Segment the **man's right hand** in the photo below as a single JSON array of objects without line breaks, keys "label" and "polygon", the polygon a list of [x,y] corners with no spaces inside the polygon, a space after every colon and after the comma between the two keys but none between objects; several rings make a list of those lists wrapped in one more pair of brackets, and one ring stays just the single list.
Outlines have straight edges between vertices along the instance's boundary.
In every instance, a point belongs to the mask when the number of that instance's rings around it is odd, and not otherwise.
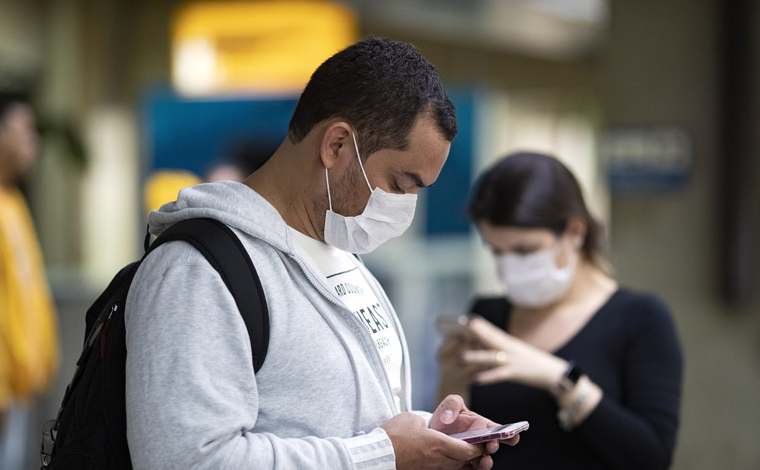
[{"label": "man's right hand", "polygon": [[483,459],[482,466],[480,457],[484,454],[484,446],[470,444],[426,427],[425,420],[415,414],[407,412],[395,416],[381,425],[391,440],[394,450],[397,470],[428,470],[474,468],[480,470],[487,470],[491,468],[492,462],[491,458]]}]

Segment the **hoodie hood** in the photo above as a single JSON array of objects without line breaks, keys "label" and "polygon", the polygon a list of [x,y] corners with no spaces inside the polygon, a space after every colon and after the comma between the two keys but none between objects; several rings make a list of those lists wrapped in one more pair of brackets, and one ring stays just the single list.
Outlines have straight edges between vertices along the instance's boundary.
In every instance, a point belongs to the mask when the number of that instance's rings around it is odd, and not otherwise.
[{"label": "hoodie hood", "polygon": [[152,211],[148,217],[149,232],[157,236],[174,224],[183,220],[195,218],[210,218],[215,219],[252,236],[267,242],[279,250],[289,254],[293,253],[293,243],[287,226],[277,210],[265,199],[245,184],[229,181],[222,181],[197,185],[180,190],[177,200],[163,205],[159,210]]}]

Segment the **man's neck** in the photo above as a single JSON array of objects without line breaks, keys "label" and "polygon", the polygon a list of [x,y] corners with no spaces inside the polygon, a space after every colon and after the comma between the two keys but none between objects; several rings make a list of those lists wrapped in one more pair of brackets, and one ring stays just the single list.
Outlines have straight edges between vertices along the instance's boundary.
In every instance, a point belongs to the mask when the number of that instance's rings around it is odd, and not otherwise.
[{"label": "man's neck", "polygon": [[265,165],[246,179],[243,183],[250,187],[271,204],[278,212],[288,226],[316,240],[321,240],[311,216],[308,204],[312,204],[313,198],[308,192],[312,186],[308,181],[309,175],[309,163],[306,155],[300,155],[297,148],[286,141],[275,153]]}]

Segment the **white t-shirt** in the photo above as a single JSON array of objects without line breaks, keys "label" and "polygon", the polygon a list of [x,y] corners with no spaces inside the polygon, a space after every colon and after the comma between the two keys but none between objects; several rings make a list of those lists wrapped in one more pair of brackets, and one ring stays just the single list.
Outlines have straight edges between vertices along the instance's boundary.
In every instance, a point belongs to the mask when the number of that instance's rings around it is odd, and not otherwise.
[{"label": "white t-shirt", "polygon": [[321,241],[316,240],[289,227],[296,241],[296,248],[315,274],[321,274],[325,283],[343,303],[361,322],[368,330],[384,364],[391,387],[396,407],[400,412],[404,411],[402,396],[402,381],[403,351],[399,337],[388,314],[384,310],[375,293],[359,268],[359,261],[351,254],[333,247]]}]

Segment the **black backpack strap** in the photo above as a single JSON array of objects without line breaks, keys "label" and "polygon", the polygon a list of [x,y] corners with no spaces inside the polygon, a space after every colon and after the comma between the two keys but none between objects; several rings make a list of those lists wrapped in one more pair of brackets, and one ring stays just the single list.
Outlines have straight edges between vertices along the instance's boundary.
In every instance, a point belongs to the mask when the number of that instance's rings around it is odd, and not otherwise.
[{"label": "black backpack strap", "polygon": [[258,372],[263,364],[268,347],[269,337],[269,314],[261,282],[252,262],[240,240],[228,226],[217,220],[207,218],[186,219],[173,225],[161,234],[146,251],[145,257],[162,244],[174,241],[183,241],[191,244],[202,254],[220,275],[223,281],[233,296],[248,331],[253,355],[254,371]]}]

